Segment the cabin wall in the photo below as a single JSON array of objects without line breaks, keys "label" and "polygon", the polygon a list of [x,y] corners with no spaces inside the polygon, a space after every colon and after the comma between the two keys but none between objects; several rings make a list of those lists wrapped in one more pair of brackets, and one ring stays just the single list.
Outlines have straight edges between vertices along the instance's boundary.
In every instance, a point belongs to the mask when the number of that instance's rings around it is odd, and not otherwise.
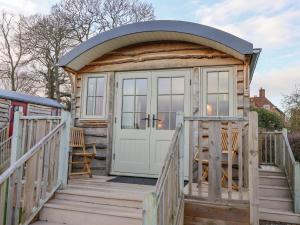
[{"label": "cabin wall", "polygon": [[[75,126],[84,128],[85,132],[86,143],[96,143],[98,146],[97,153],[100,157],[93,161],[92,169],[94,174],[100,175],[108,173],[110,169],[110,165],[112,148],[113,126],[114,85],[115,77],[115,72],[120,71],[148,70],[161,69],[190,68],[192,72],[191,85],[192,101],[191,108],[194,115],[200,115],[201,100],[199,94],[201,90],[200,85],[201,68],[219,66],[233,67],[236,79],[236,115],[247,117],[249,110],[248,68],[246,62],[234,58],[227,54],[205,46],[182,42],[157,42],[155,43],[144,43],[123,48],[116,50],[105,55],[88,64],[76,74],[75,83],[75,117],[74,124]],[[86,73],[108,73],[108,92],[107,100],[108,114],[105,120],[86,119],[82,118],[82,102],[83,80]],[[103,157],[107,157],[104,161]]]},{"label": "cabin wall", "polygon": [[60,109],[58,109],[46,106],[39,105],[33,104],[29,104],[28,107],[28,116],[53,116],[60,115]]},{"label": "cabin wall", "polygon": [[0,129],[1,129],[8,124],[9,120],[9,116],[10,102],[9,100],[1,99],[0,100]]}]

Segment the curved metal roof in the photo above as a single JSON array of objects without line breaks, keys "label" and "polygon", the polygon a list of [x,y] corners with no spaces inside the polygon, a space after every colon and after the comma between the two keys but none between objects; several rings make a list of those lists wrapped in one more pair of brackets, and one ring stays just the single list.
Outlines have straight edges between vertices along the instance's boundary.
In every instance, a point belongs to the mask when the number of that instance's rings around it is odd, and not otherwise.
[{"label": "curved metal roof", "polygon": [[57,108],[63,108],[63,105],[62,105],[58,102],[55,100],[47,98],[36,96],[34,96],[18,92],[13,91],[5,90],[0,89],[0,98],[10,100],[24,102],[26,102],[39,105],[47,106]]},{"label": "curved metal roof", "polygon": [[243,59],[245,55],[253,54],[253,44],[246,41],[226,32],[207,26],[191,22],[162,20],[158,20],[156,21],[140,22],[119,27],[97,35],[82,43],[66,54],[60,59],[59,65],[77,71],[93,60],[100,57],[104,54],[113,50],[132,44],[150,41],[167,40],[185,41],[209,46],[232,55],[240,59]]}]

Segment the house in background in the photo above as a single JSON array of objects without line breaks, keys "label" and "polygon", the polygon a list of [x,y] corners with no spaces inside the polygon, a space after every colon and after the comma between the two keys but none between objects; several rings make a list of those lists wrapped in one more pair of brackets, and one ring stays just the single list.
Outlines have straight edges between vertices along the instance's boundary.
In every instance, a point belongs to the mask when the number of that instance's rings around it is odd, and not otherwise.
[{"label": "house in background", "polygon": [[265,89],[261,88],[260,88],[259,92],[259,96],[250,97],[250,104],[252,107],[261,108],[265,109],[271,112],[274,112],[281,116],[284,120],[285,116],[285,115],[283,111],[282,111],[276,106],[266,97],[266,93]]},{"label": "house in background", "polygon": [[6,90],[0,90],[0,129],[1,129],[9,124],[10,130],[10,136],[12,133],[12,128],[14,116],[14,111],[19,111],[25,116],[59,116],[63,107],[60,103],[55,100],[47,98],[36,96],[26,94],[18,92]]}]

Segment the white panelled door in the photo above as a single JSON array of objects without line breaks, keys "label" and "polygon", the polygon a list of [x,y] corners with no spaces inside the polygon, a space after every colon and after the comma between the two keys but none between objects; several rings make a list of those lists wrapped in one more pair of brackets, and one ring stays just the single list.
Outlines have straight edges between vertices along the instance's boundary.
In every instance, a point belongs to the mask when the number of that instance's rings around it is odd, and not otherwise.
[{"label": "white panelled door", "polygon": [[160,172],[173,134],[176,127],[176,112],[183,112],[187,115],[189,111],[190,95],[190,90],[189,86],[190,78],[190,70],[164,70],[162,71],[121,72],[116,74],[117,87],[116,94],[114,138],[112,173],[139,176],[145,176],[156,177]]}]

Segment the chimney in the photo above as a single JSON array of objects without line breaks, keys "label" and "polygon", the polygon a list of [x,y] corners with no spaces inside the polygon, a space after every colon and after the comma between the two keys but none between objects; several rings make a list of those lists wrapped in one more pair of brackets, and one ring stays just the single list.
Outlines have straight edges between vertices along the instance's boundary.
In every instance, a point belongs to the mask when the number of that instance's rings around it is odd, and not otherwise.
[{"label": "chimney", "polygon": [[265,98],[265,89],[261,88],[260,87],[259,93],[259,97],[264,98]]}]

